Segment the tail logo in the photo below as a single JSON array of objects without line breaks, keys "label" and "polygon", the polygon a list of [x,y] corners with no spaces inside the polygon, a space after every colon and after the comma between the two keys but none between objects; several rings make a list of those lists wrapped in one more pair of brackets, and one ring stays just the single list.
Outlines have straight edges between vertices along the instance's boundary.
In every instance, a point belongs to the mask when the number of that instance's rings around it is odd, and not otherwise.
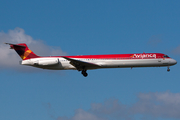
[{"label": "tail logo", "polygon": [[23,60],[27,58],[27,56],[33,51],[29,50],[26,50],[28,51],[25,51],[23,55],[20,56]]}]

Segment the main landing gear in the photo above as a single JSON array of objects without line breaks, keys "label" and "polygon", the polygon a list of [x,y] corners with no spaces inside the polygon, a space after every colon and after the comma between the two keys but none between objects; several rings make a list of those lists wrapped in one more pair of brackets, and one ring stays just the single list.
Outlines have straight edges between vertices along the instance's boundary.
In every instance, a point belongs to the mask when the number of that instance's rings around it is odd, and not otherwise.
[{"label": "main landing gear", "polygon": [[88,70],[82,70],[81,74],[85,77],[89,76],[88,75],[86,71]]},{"label": "main landing gear", "polygon": [[169,65],[167,68],[168,73],[170,70]]}]

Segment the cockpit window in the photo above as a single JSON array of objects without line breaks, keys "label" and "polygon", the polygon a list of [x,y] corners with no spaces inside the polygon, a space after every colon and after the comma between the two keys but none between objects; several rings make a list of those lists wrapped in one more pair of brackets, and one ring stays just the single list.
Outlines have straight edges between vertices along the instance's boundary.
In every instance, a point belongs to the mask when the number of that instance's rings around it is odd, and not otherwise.
[{"label": "cockpit window", "polygon": [[169,58],[169,56],[167,55],[162,56],[165,58]]}]

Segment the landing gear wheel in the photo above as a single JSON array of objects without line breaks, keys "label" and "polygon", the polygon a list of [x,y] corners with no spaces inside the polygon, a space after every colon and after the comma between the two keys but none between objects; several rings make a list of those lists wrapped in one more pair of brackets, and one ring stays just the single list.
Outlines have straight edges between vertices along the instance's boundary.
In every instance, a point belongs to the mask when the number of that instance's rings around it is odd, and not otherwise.
[{"label": "landing gear wheel", "polygon": [[86,77],[89,75],[86,73],[84,73],[83,76]]},{"label": "landing gear wheel", "polygon": [[167,70],[169,72],[170,71],[169,66]]},{"label": "landing gear wheel", "polygon": [[82,70],[81,74],[85,77],[89,76],[88,75],[86,71],[87,70]]}]

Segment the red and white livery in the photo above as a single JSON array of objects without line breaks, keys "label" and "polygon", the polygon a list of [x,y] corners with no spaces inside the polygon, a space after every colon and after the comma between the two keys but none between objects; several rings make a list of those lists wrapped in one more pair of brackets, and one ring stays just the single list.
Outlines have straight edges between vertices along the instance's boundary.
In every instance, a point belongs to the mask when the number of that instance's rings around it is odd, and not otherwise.
[{"label": "red and white livery", "polygon": [[7,43],[5,43],[10,45],[10,48],[15,50],[19,55],[22,59],[21,64],[40,68],[44,69],[59,70],[67,70],[71,69],[81,71],[82,75],[86,77],[88,74],[87,75],[87,70],[105,68],[125,68],[130,67],[128,68],[139,67],[160,67],[167,66],[167,71],[170,71],[169,66],[176,65],[177,61],[164,54],[160,53],[145,53],[125,54],[119,54],[99,55],[90,55],[70,56],[54,56],[44,57],[38,56],[31,51],[27,46],[25,43],[15,44]]}]

